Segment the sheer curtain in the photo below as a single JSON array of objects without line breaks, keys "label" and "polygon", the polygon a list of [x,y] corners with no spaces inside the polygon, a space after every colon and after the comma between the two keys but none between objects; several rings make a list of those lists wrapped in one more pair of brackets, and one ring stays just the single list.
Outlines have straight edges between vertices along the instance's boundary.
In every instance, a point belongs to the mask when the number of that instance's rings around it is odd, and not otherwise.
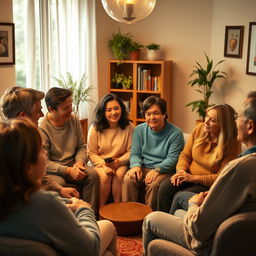
[{"label": "sheer curtain", "polygon": [[[25,44],[29,50],[27,54],[27,59],[30,63],[27,67],[27,81],[31,81],[27,84],[36,85],[36,64],[34,60],[36,59],[36,42],[35,38],[40,38],[39,41],[40,78],[40,89],[46,92],[50,88],[56,85],[51,76],[59,77],[61,75],[66,76],[66,72],[70,72],[76,81],[83,76],[81,75],[85,72],[87,76],[87,81],[88,85],[93,85],[95,89],[92,91],[91,98],[94,103],[83,103],[80,107],[80,118],[88,118],[90,124],[95,103],[98,101],[97,76],[96,36],[95,0],[51,0],[45,1],[35,0],[27,0],[26,11],[27,24],[26,38]],[[37,22],[39,29],[35,29]],[[34,34],[39,33],[38,37]]]}]

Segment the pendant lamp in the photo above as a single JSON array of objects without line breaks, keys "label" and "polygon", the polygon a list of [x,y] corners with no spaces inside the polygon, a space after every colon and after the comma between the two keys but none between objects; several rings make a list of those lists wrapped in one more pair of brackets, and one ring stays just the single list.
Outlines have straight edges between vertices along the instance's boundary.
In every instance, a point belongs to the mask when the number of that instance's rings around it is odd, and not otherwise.
[{"label": "pendant lamp", "polygon": [[149,15],[153,10],[155,6],[156,2],[156,0],[101,0],[104,8],[108,15],[115,20],[122,23],[131,24],[135,23],[143,19]]}]

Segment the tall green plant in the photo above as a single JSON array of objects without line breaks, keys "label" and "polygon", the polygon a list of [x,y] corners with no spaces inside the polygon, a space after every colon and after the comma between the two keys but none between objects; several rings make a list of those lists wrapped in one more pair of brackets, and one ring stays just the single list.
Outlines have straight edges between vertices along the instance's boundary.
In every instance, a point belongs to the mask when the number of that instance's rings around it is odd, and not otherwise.
[{"label": "tall green plant", "polygon": [[206,113],[206,109],[211,106],[212,106],[209,101],[212,94],[212,88],[215,81],[220,78],[226,78],[226,73],[218,69],[216,69],[218,65],[224,62],[224,60],[219,61],[214,67],[213,64],[213,60],[210,60],[206,53],[205,54],[205,55],[207,62],[206,68],[202,67],[201,63],[196,62],[196,66],[194,66],[195,68],[190,75],[190,77],[196,77],[190,81],[189,82],[190,86],[192,87],[197,86],[197,87],[196,91],[200,93],[202,95],[202,99],[193,101],[187,104],[186,106],[192,106],[192,111],[196,111],[203,120],[205,119]]},{"label": "tall green plant", "polygon": [[87,78],[85,74],[86,73],[84,73],[79,81],[74,81],[73,76],[68,71],[66,74],[66,78],[63,77],[63,75],[60,75],[60,78],[53,77],[53,78],[57,83],[60,87],[67,89],[71,89],[72,93],[72,94],[74,109],[75,114],[78,114],[79,108],[81,102],[93,102],[93,101],[89,99],[91,92],[94,88],[92,85],[88,86],[87,85]]}]

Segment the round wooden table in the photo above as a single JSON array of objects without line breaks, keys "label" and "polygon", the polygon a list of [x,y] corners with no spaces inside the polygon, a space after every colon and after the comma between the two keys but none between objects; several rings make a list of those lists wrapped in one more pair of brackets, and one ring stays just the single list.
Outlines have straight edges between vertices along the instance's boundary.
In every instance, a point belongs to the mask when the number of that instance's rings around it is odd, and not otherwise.
[{"label": "round wooden table", "polygon": [[153,211],[150,207],[140,203],[134,202],[122,202],[120,203],[113,203],[105,205],[104,206],[100,208],[99,212],[101,219],[104,219],[112,221],[116,228],[118,236],[119,235],[134,235],[140,233],[142,230],[142,224],[145,216]]}]

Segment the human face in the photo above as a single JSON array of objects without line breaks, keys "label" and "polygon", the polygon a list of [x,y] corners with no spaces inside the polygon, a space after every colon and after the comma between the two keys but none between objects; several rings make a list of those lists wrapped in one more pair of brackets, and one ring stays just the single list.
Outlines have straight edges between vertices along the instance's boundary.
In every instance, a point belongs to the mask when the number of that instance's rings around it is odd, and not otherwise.
[{"label": "human face", "polygon": [[112,100],[112,101],[107,102],[106,107],[105,116],[110,126],[110,127],[117,126],[118,122],[120,119],[122,111],[120,106],[118,102],[116,100]]},{"label": "human face", "polygon": [[158,105],[154,104],[145,112],[145,117],[147,125],[154,131],[159,131],[163,129],[165,125],[165,118],[166,114],[162,114],[162,113]]},{"label": "human face", "polygon": [[241,142],[245,143],[247,138],[246,128],[247,128],[246,124],[247,124],[245,117],[243,115],[241,110],[239,110],[236,120],[237,132],[238,132],[237,136],[237,140]]},{"label": "human face", "polygon": [[45,115],[43,114],[42,110],[41,101],[39,100],[40,101],[36,101],[34,105],[32,110],[31,115],[28,115],[28,118],[34,123],[38,126],[38,120]]},{"label": "human face", "polygon": [[68,97],[57,107],[57,110],[54,110],[54,117],[55,119],[64,123],[68,121],[70,119],[72,111],[72,96]]},{"label": "human face", "polygon": [[34,164],[30,164],[28,168],[29,177],[32,181],[36,181],[40,183],[42,178],[45,174],[47,158],[46,160],[46,151],[45,151],[42,146],[41,148],[38,155],[37,162]]},{"label": "human face", "polygon": [[206,113],[205,124],[205,132],[209,133],[215,137],[219,137],[220,127],[217,116],[217,110],[215,109],[211,109]]}]

